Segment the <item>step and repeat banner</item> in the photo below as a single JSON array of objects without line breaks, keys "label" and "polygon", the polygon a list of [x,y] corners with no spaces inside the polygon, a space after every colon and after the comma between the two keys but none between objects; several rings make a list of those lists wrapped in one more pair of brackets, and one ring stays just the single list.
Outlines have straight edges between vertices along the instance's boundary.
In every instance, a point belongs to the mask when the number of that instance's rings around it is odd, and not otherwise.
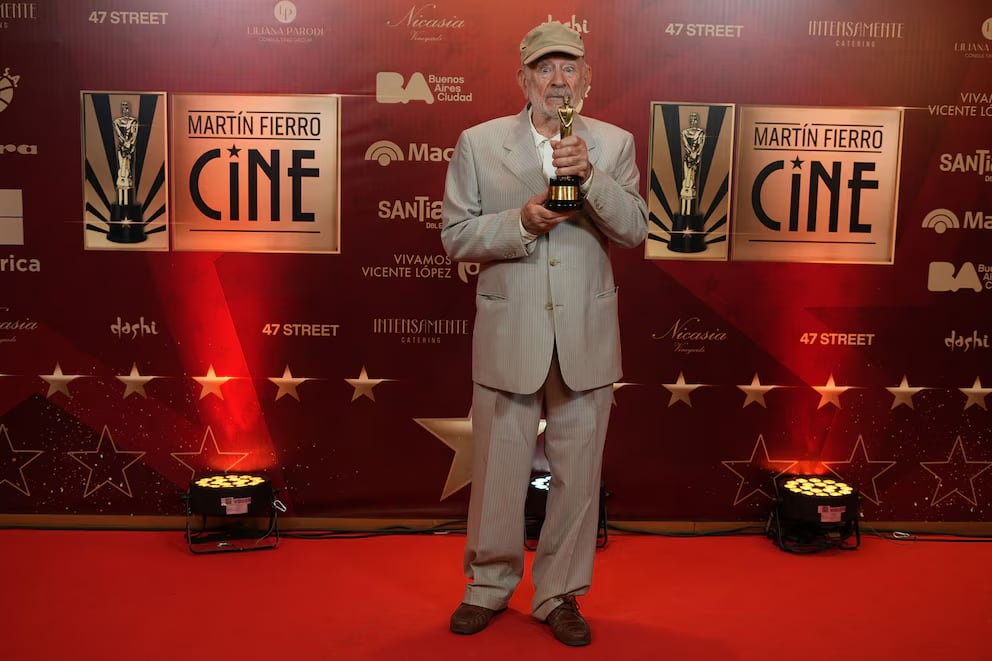
[{"label": "step and repeat banner", "polygon": [[451,262],[439,239],[445,171],[459,133],[475,123],[520,112],[525,101],[516,81],[521,36],[541,21],[564,22],[584,38],[594,83],[581,112],[632,131],[651,228],[643,247],[612,250],[618,284],[625,370],[616,390],[603,470],[611,519],[755,520],[769,515],[781,474],[817,474],[857,485],[867,519],[914,521],[988,521],[992,516],[992,12],[985,0],[961,0],[951,11],[926,0],[722,2],[521,2],[286,0],[42,0],[0,4],[0,514],[179,514],[191,478],[247,471],[268,476],[293,516],[464,517],[471,483],[471,338],[478,264]]}]

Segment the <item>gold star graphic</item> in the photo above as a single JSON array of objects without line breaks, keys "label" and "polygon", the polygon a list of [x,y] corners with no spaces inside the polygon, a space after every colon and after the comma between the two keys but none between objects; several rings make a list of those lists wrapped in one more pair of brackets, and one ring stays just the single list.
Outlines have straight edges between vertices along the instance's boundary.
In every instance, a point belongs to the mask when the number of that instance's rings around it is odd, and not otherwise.
[{"label": "gold star graphic", "polygon": [[687,384],[681,371],[680,372],[675,383],[671,384],[662,384],[671,394],[670,400],[668,406],[670,407],[680,401],[685,402],[690,408],[692,405],[690,399],[690,393],[705,384]]},{"label": "gold star graphic", "polygon": [[913,397],[919,392],[926,388],[920,387],[913,387],[909,386],[907,377],[904,374],[898,387],[888,387],[886,388],[894,397],[890,410],[902,405],[904,405],[911,409],[914,409]]},{"label": "gold star graphic", "polygon": [[234,377],[220,377],[216,375],[214,368],[211,363],[208,368],[207,374],[202,377],[192,377],[202,386],[202,390],[199,399],[204,399],[208,394],[214,394],[223,401],[224,397],[220,387]]},{"label": "gold star graphic", "polygon": [[135,363],[133,362],[130,374],[126,376],[116,376],[115,378],[125,384],[125,390],[123,395],[123,399],[127,399],[132,394],[138,394],[143,398],[147,398],[144,386],[153,379],[160,378],[157,376],[144,376],[139,373]]},{"label": "gold star graphic", "polygon": [[[977,496],[974,484],[974,480],[992,466],[992,462],[986,461],[969,461],[964,451],[962,439],[958,435],[946,461],[919,462],[924,468],[938,478],[938,483],[931,501],[931,505],[936,505],[955,494],[960,496],[973,506],[977,506]],[[941,494],[942,486],[945,492]],[[939,466],[942,468],[930,468]],[[966,492],[970,492],[970,498]]]},{"label": "gold star graphic", "polygon": [[300,402],[300,398],[297,391],[298,386],[309,379],[307,378],[293,377],[290,368],[287,363],[284,369],[283,377],[279,378],[271,377],[268,380],[277,385],[278,389],[275,399],[277,401],[283,396],[288,395]]},{"label": "gold star graphic", "polygon": [[87,468],[89,472],[84,492],[84,499],[105,485],[109,485],[129,497],[133,497],[127,476],[126,469],[138,461],[146,453],[142,451],[128,451],[118,450],[112,438],[108,427],[104,426],[96,449],[89,451],[73,451],[68,453],[72,458]]},{"label": "gold star graphic", "polygon": [[983,388],[979,377],[976,377],[972,388],[960,388],[959,390],[966,395],[967,399],[964,409],[966,410],[973,405],[977,405],[984,410],[987,410],[985,398],[989,393],[992,393],[992,388]]},{"label": "gold star graphic", "polygon": [[0,435],[6,440],[7,448],[0,444],[0,485],[6,483],[30,498],[30,491],[23,471],[29,464],[45,452],[38,450],[14,450],[6,425],[0,425]]},{"label": "gold star graphic", "polygon": [[[895,465],[896,461],[870,460],[867,453],[863,438],[860,434],[847,461],[822,462],[832,473],[847,483],[858,488],[861,494],[877,505],[880,504],[876,479]],[[841,471],[835,470],[832,466],[840,466],[845,464],[849,467]],[[869,480],[871,487],[867,487]]]},{"label": "gold star graphic", "polygon": [[365,366],[363,364],[359,378],[351,379],[346,378],[345,381],[354,388],[351,400],[353,402],[361,396],[367,397],[374,402],[375,398],[373,392],[373,388],[384,381],[391,381],[394,379],[373,379],[368,376]]},{"label": "gold star graphic", "polygon": [[758,403],[762,408],[767,408],[764,398],[766,393],[780,386],[774,385],[762,385],[756,372],[753,377],[750,385],[736,385],[740,390],[745,393],[746,397],[742,407],[742,409],[753,403]]},{"label": "gold star graphic", "polygon": [[433,435],[454,451],[454,455],[440,500],[444,500],[470,483],[472,474],[472,422],[470,413],[466,418],[415,418],[414,421]]},{"label": "gold star graphic", "polygon": [[[763,436],[759,434],[750,458],[746,460],[725,460],[720,462],[740,479],[739,486],[733,504],[735,506],[758,492],[773,501],[775,497],[775,479],[785,473],[797,463],[795,460],[770,460]],[[781,470],[770,476],[776,470],[776,466],[781,466]],[[733,466],[738,466],[739,470]]]},{"label": "gold star graphic", "polygon": [[71,399],[72,396],[68,389],[68,384],[72,381],[86,375],[67,375],[63,373],[59,363],[57,363],[54,372],[49,375],[39,375],[39,377],[46,381],[49,385],[46,397],[51,397],[54,393],[61,392]]},{"label": "gold star graphic", "polygon": [[849,387],[835,385],[834,379],[832,374],[830,374],[826,385],[819,387],[813,386],[813,389],[817,391],[821,396],[817,409],[821,408],[829,403],[835,405],[838,409],[842,408],[839,399],[840,394],[849,389]]},{"label": "gold star graphic", "polygon": [[[206,430],[198,452],[176,452],[170,453],[175,459],[191,470],[191,480],[195,478],[199,470],[206,473],[226,473],[250,454],[246,452],[224,452],[220,450],[212,429],[208,426]],[[232,462],[231,457],[236,457]],[[189,458],[185,461],[183,457]]]}]

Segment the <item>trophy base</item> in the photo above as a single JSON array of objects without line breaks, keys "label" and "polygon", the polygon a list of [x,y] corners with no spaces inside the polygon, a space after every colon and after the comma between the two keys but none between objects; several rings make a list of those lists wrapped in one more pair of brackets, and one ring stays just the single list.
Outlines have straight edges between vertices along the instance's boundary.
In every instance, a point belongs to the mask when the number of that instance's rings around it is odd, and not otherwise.
[{"label": "trophy base", "polygon": [[549,195],[544,204],[545,208],[557,211],[567,211],[580,209],[583,204],[583,198],[580,186],[581,182],[580,178],[576,176],[566,176],[549,179]]},{"label": "trophy base", "polygon": [[705,241],[705,234],[703,230],[704,218],[698,215],[686,216],[680,214],[673,217],[672,229],[669,236],[668,251],[686,254],[704,252],[706,248]]},{"label": "trophy base", "polygon": [[147,237],[142,219],[141,204],[130,204],[126,205],[112,204],[111,209],[111,217],[107,236],[108,240],[115,243],[130,244],[144,242]]}]

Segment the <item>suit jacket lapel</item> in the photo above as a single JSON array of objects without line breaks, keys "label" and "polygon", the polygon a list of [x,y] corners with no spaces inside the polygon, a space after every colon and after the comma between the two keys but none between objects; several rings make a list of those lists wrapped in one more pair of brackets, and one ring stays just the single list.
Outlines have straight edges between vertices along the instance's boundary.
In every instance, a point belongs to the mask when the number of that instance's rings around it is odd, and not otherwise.
[{"label": "suit jacket lapel", "polygon": [[[504,144],[505,153],[504,162],[507,168],[536,194],[546,189],[548,184],[544,177],[542,164],[535,148],[530,122],[528,106],[517,117],[517,121],[508,135]],[[573,133],[586,141],[590,162],[595,166],[599,154],[598,145],[587,124],[579,114],[573,122]]]},{"label": "suit jacket lapel", "polygon": [[544,177],[542,165],[535,147],[530,125],[529,108],[525,107],[523,111],[517,116],[517,120],[504,142],[504,165],[529,188],[536,194],[540,193],[547,188],[548,184]]}]

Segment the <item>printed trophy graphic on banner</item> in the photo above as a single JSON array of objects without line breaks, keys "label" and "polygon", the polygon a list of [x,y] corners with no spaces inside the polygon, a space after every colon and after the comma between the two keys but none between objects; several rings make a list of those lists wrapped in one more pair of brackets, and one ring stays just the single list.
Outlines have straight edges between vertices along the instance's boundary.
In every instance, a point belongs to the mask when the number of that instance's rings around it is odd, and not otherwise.
[{"label": "printed trophy graphic on banner", "polygon": [[166,178],[166,132],[165,94],[148,92],[112,92],[82,91],[81,96],[83,152],[83,208],[84,246],[87,250],[164,251],[169,249],[168,215],[168,188]]},{"label": "printed trophy graphic on banner", "polygon": [[679,195],[680,201],[680,211],[673,217],[671,237],[668,246],[669,250],[681,253],[697,253],[705,250],[704,233],[704,218],[699,212],[697,184],[702,152],[706,137],[705,129],[699,127],[699,114],[693,111],[689,116],[689,127],[681,130],[682,158],[682,182]]},{"label": "printed trophy graphic on banner", "polygon": [[[583,200],[580,187],[581,179],[575,174],[552,178],[549,183],[549,195],[544,207],[552,210],[561,211],[575,210],[581,208]],[[575,112],[575,108],[570,105],[570,97],[565,96],[562,106],[557,110],[560,122],[560,133],[561,139],[571,136]]]},{"label": "printed trophy graphic on banner", "polygon": [[645,243],[645,257],[649,259],[707,260],[725,260],[729,258],[728,237],[730,210],[730,187],[734,140],[734,106],[729,104],[682,103],[652,102],[647,204],[650,224],[648,239]]},{"label": "printed trophy graphic on banner", "polygon": [[109,229],[107,239],[116,243],[138,243],[147,240],[142,219],[142,207],[134,198],[134,155],[138,129],[138,120],[132,116],[129,101],[122,101],[120,105],[120,116],[114,119],[113,124],[117,158],[116,189],[117,195],[116,202],[111,204]]}]

